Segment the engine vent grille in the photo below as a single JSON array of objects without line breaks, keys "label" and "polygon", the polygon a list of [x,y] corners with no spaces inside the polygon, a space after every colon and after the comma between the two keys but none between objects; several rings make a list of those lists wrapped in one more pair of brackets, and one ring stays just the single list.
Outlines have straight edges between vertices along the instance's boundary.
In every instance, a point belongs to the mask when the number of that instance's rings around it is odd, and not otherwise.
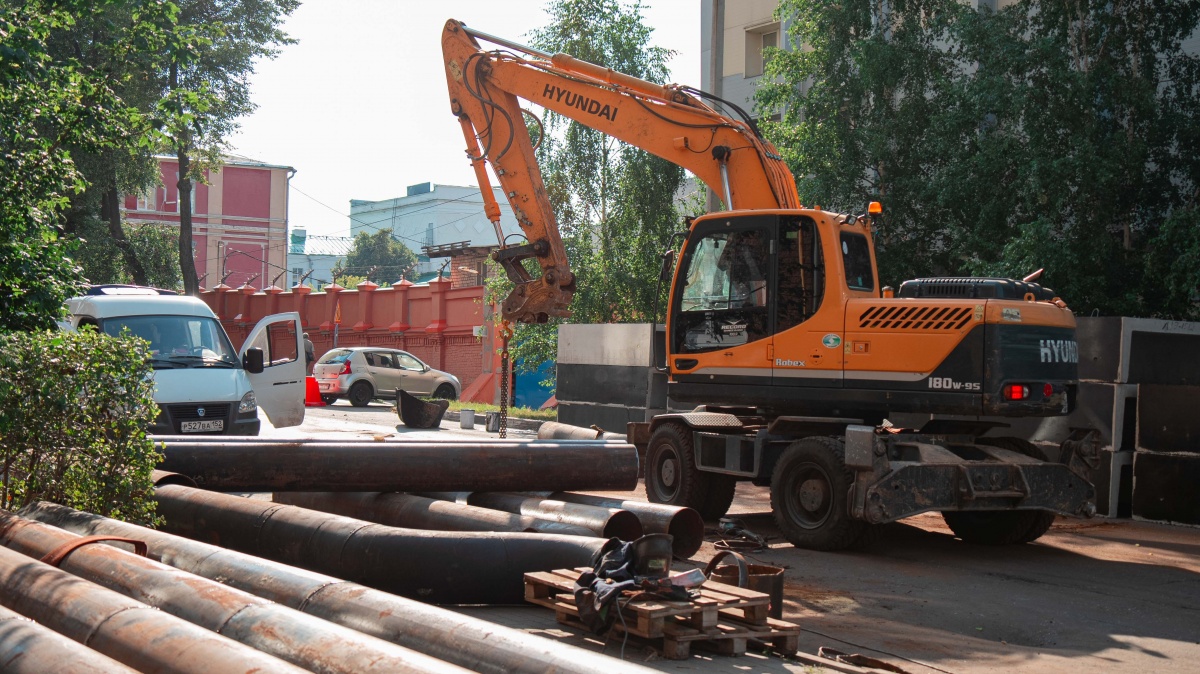
[{"label": "engine vent grille", "polygon": [[973,307],[953,306],[875,306],[867,309],[861,314],[859,327],[863,329],[935,330],[959,330],[972,320]]}]

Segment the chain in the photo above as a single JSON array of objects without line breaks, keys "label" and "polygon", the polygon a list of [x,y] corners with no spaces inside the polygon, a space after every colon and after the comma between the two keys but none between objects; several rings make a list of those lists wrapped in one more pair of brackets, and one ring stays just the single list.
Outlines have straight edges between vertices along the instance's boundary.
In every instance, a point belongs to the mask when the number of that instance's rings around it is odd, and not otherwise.
[{"label": "chain", "polygon": [[501,357],[500,374],[501,378],[500,387],[500,398],[499,438],[503,439],[507,438],[507,421],[508,411],[510,375],[510,357],[508,345],[513,332],[508,322],[504,321],[501,325],[500,332],[502,350]]}]

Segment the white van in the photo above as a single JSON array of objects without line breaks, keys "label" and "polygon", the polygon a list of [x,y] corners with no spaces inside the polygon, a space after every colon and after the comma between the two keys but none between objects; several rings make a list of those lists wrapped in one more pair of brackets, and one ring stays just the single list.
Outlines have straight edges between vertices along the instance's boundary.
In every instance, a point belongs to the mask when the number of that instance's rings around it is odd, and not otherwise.
[{"label": "white van", "polygon": [[153,435],[201,434],[258,435],[260,427],[257,411],[260,406],[274,427],[294,426],[303,423],[306,373],[300,318],[295,311],[267,316],[252,331],[238,354],[214,312],[199,298],[164,293],[148,288],[94,286],[90,292],[96,293],[67,300],[72,330],[91,325],[114,337],[126,332],[149,340],[155,383],[154,398],[161,412],[149,431]]}]

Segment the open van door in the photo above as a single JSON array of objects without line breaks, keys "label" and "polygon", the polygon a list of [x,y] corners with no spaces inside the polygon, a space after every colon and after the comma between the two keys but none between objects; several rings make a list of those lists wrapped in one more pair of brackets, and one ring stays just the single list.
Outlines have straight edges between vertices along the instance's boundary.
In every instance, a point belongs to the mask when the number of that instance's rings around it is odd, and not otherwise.
[{"label": "open van door", "polygon": [[264,369],[261,373],[247,373],[259,407],[265,412],[272,425],[278,428],[300,425],[304,421],[306,364],[304,359],[303,334],[299,315],[296,311],[265,316],[251,332],[243,345],[239,356],[244,359],[247,350],[256,347],[262,349]]}]

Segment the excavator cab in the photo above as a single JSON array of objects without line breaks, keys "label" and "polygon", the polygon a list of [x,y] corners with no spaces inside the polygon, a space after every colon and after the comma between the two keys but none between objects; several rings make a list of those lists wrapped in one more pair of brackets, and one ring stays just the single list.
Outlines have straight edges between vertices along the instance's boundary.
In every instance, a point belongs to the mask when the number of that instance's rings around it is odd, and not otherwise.
[{"label": "excavator cab", "polygon": [[672,353],[685,355],[736,347],[767,338],[779,331],[799,325],[818,311],[823,301],[824,267],[819,235],[813,218],[802,215],[776,213],[732,216],[725,214],[696,220],[681,257],[672,298],[670,329]]}]

